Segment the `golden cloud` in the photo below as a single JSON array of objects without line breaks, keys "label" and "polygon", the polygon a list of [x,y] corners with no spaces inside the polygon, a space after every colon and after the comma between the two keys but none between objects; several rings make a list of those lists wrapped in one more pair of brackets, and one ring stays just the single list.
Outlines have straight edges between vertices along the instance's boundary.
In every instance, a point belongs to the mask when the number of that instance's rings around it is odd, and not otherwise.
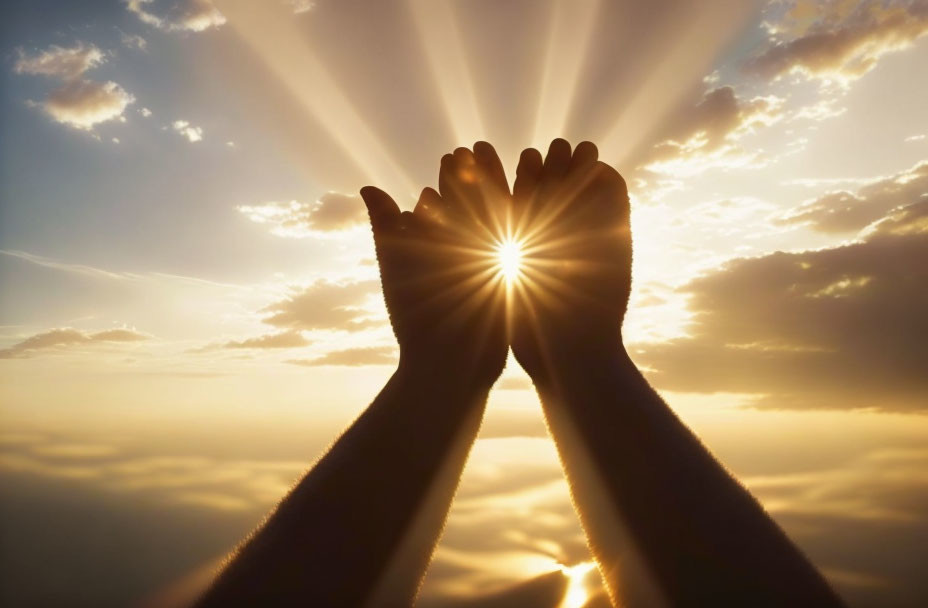
[{"label": "golden cloud", "polygon": [[686,392],[729,392],[758,394],[757,406],[775,408],[870,408],[886,411],[924,412],[928,401],[928,378],[923,370],[928,357],[928,316],[928,264],[928,200],[922,200],[895,211],[863,232],[859,241],[843,246],[796,253],[778,252],[760,257],[736,260],[683,286],[695,316],[687,338],[637,348],[635,358],[656,371],[649,376],[661,388]]},{"label": "golden cloud", "polygon": [[858,78],[875,67],[881,56],[910,47],[914,41],[928,33],[928,3],[923,0],[865,0],[857,3],[799,0],[781,22],[773,25],[773,39],[769,46],[746,63],[745,68],[748,72],[767,78],[775,79],[787,74],[795,74],[811,79],[834,80],[845,84]]}]

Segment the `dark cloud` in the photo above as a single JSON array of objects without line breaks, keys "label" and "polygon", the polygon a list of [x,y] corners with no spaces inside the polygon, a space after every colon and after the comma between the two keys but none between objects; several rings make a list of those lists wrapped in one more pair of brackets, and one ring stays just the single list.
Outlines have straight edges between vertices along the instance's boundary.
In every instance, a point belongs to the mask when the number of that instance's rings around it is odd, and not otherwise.
[{"label": "dark cloud", "polygon": [[856,79],[872,69],[883,55],[908,47],[918,38],[928,33],[928,3],[923,0],[866,0],[857,3],[799,0],[781,23],[774,24],[774,35],[770,44],[746,63],[745,70],[766,78],[775,78],[788,74],[800,74],[808,78],[833,78],[846,81]]},{"label": "dark cloud", "polygon": [[376,324],[380,322],[370,319],[370,312],[362,307],[366,299],[380,292],[380,281],[373,280],[350,283],[338,283],[322,280],[297,291],[287,298],[266,307],[263,312],[273,313],[264,319],[265,323],[278,327],[299,330],[316,330],[320,329],[356,331]]},{"label": "dark cloud", "polygon": [[71,328],[56,328],[32,336],[6,349],[0,350],[0,358],[29,357],[37,351],[80,345],[87,345],[103,343],[122,343],[146,340],[150,336],[128,329],[118,329],[106,330],[94,333],[89,333]]},{"label": "dark cloud", "polygon": [[855,193],[844,191],[829,192],[792,210],[776,222],[780,224],[805,224],[818,231],[828,233],[835,233],[857,231],[882,217],[892,209],[922,199],[928,198],[928,162],[922,162],[911,169],[885,179],[876,180],[862,187]]},{"label": "dark cloud", "polygon": [[638,349],[634,357],[654,370],[651,379],[662,389],[693,392],[737,392],[757,394],[759,406],[779,408],[871,408],[890,411],[928,412],[928,314],[928,199],[900,209],[867,229],[860,241],[841,247],[796,253],[776,253],[756,258],[736,260],[684,287],[695,315],[689,337]]},{"label": "dark cloud", "polygon": [[311,343],[298,331],[285,331],[280,333],[264,335],[239,341],[230,341],[223,344],[223,348],[234,349],[245,349],[258,348],[262,349],[275,348],[290,348],[306,346]]},{"label": "dark cloud", "polygon": [[375,347],[363,347],[332,351],[316,358],[308,359],[291,360],[287,363],[305,366],[321,366],[325,365],[340,366],[392,365],[396,364],[398,359],[396,348],[389,346],[379,346]]}]

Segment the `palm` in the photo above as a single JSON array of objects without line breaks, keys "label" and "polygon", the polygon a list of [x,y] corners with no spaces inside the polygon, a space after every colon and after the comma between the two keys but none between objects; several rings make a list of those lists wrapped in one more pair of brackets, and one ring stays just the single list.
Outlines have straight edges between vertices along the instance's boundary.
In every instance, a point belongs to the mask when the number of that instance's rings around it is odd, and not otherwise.
[{"label": "palm", "polygon": [[[385,300],[393,328],[401,348],[401,358],[426,366],[440,365],[455,369],[462,378],[490,384],[499,376],[504,365],[507,350],[502,287],[484,250],[489,251],[496,209],[503,201],[492,178],[470,151],[462,148],[443,158],[439,179],[440,194],[429,188],[424,189],[414,212],[400,213],[395,203],[384,192],[371,188],[362,192],[370,210]],[[487,143],[476,158],[497,157]]]},{"label": "palm", "polygon": [[555,140],[543,165],[540,154],[532,149],[523,153],[514,190],[514,213],[525,253],[523,275],[511,294],[514,312],[511,328],[511,344],[516,358],[533,378],[543,375],[550,363],[563,357],[573,357],[588,349],[611,348],[620,343],[620,331],[630,291],[631,277],[631,244],[628,195],[624,181],[614,169],[598,161],[595,146],[584,141],[571,156],[569,144],[563,140]]}]

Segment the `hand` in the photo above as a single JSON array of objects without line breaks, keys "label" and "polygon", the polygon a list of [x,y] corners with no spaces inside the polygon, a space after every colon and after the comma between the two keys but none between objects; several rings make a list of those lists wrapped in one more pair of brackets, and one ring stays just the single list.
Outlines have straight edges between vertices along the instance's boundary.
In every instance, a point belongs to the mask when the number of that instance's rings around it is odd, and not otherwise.
[{"label": "hand", "polygon": [[385,300],[395,334],[400,346],[400,367],[418,373],[443,375],[476,388],[488,389],[502,372],[507,354],[504,307],[505,297],[502,282],[496,275],[492,253],[500,216],[509,198],[508,185],[496,152],[488,143],[478,142],[472,151],[462,147],[442,158],[439,176],[439,193],[429,187],[424,189],[413,212],[401,212],[392,198],[378,188],[368,187],[360,190],[370,215]]},{"label": "hand", "polygon": [[589,142],[580,143],[572,154],[569,142],[557,138],[551,143],[546,159],[534,148],[522,152],[513,191],[513,214],[516,236],[522,241],[523,259],[522,278],[513,284],[512,301],[514,309],[511,342],[515,357],[536,383],[551,380],[555,370],[565,365],[588,365],[590,357],[622,354],[621,327],[630,293],[632,252],[628,194],[624,180],[613,168],[599,161],[596,146]]}]

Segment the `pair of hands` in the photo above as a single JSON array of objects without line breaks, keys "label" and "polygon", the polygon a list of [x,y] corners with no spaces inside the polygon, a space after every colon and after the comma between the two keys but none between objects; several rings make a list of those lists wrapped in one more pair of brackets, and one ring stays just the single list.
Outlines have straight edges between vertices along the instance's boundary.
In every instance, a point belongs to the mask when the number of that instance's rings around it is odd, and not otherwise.
[{"label": "pair of hands", "polygon": [[[472,149],[459,148],[441,159],[438,191],[425,187],[413,212],[402,212],[389,194],[370,186],[360,191],[370,215],[386,304],[400,348],[400,367],[487,390],[502,372],[509,347],[536,384],[554,381],[561,368],[589,364],[592,358],[622,351],[621,324],[626,310],[631,280],[631,244],[628,195],[624,180],[614,169],[599,161],[596,146],[585,141],[572,150],[567,140],[555,139],[544,159],[536,149],[526,149],[521,155],[512,192],[495,149],[487,142],[477,142]],[[495,248],[507,239],[520,244],[522,255],[520,275],[507,280],[500,272]]]}]

